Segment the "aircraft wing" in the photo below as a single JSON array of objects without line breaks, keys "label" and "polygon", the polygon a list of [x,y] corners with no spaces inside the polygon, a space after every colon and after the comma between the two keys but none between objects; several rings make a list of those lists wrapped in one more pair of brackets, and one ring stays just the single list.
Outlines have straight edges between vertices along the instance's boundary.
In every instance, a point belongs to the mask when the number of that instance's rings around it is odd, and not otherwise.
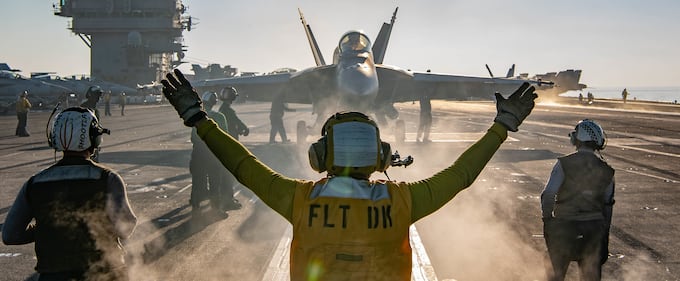
[{"label": "aircraft wing", "polygon": [[[411,101],[418,100],[421,95],[426,94],[432,99],[455,100],[490,100],[494,99],[494,92],[500,92],[506,96],[512,93],[524,82],[529,82],[538,85],[538,81],[508,78],[493,78],[455,75],[420,72],[410,72],[390,66],[381,65],[377,67],[381,90],[378,96],[378,100],[397,102]],[[539,87],[550,87],[545,82]]]},{"label": "aircraft wing", "polygon": [[319,93],[326,93],[334,81],[335,68],[331,65],[325,66],[315,67],[293,73],[285,73],[251,76],[242,76],[226,78],[192,81],[192,85],[200,91],[205,91],[209,90],[218,92],[223,88],[229,86],[235,87],[240,95],[246,96],[247,100],[258,101],[271,101],[279,94],[284,94],[286,102],[294,103],[311,104],[324,97]]},{"label": "aircraft wing", "polygon": [[[500,92],[507,96],[523,83],[529,80],[506,78],[492,78],[417,72],[410,72],[396,67],[385,65],[377,65],[377,73],[379,78],[380,88],[376,102],[383,105],[395,102],[413,101],[419,99],[420,95],[427,94],[433,99],[454,100],[492,100],[496,91]],[[308,104],[313,104],[331,95],[330,90],[336,88],[335,69],[333,65],[314,67],[293,73],[285,73],[264,75],[223,78],[192,81],[192,85],[200,92],[208,90],[218,92],[223,88],[229,86],[235,87],[240,95],[246,96],[247,100],[258,101],[272,101],[278,94],[284,94],[286,102]]]}]

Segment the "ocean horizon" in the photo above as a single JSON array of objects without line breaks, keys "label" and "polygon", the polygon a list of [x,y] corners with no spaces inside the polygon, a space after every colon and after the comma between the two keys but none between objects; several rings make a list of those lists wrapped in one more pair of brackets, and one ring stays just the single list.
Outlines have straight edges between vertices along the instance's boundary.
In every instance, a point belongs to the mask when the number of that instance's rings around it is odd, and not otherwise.
[{"label": "ocean horizon", "polygon": [[569,91],[560,95],[566,97],[578,97],[579,93],[582,93],[585,98],[590,91],[594,95],[595,99],[601,98],[610,99],[621,99],[623,89],[626,88],[629,94],[628,100],[637,100],[676,103],[680,100],[680,86],[678,87],[589,87],[579,91]]}]

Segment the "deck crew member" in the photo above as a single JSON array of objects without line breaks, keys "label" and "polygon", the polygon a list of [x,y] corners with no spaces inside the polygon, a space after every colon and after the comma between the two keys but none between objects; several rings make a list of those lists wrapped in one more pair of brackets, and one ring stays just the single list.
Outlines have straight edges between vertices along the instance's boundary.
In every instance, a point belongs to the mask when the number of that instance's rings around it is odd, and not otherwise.
[{"label": "deck crew member", "polygon": [[290,261],[290,280],[410,280],[412,256],[409,240],[409,226],[440,208],[472,183],[506,138],[508,129],[515,132],[534,107],[535,89],[526,82],[507,99],[497,94],[497,116],[486,134],[462,154],[454,164],[431,177],[417,182],[400,182],[388,180],[369,180],[372,172],[384,172],[390,166],[392,154],[389,144],[381,141],[377,124],[364,114],[357,112],[341,112],[329,117],[322,129],[322,137],[309,148],[310,164],[315,171],[326,173],[326,177],[316,181],[290,178],[277,173],[261,162],[239,142],[218,128],[201,107],[200,99],[181,72],[176,70],[162,81],[164,94],[180,115],[185,125],[197,128],[198,134],[213,152],[241,183],[252,190],[260,199],[293,225]]},{"label": "deck crew member", "polygon": [[598,153],[606,146],[605,134],[601,126],[592,120],[585,119],[580,121],[569,135],[571,144],[575,146],[577,151],[564,157],[560,157],[554,166],[550,177],[541,196],[541,205],[544,224],[544,235],[553,270],[549,270],[549,280],[564,280],[570,261],[578,261],[581,280],[601,280],[601,266],[606,262],[608,255],[608,239],[614,201],[614,170]]},{"label": "deck crew member", "polygon": [[100,143],[104,129],[100,127],[94,113],[85,108],[75,107],[64,110],[56,117],[48,141],[49,145],[57,151],[63,151],[63,158],[55,164],[31,177],[20,190],[8,214],[3,226],[2,235],[3,242],[8,245],[17,245],[35,243],[37,264],[35,268],[40,275],[39,280],[127,280],[127,271],[124,259],[124,252],[120,240],[130,237],[136,223],[136,217],[130,207],[127,197],[125,183],[119,174],[109,168],[91,161],[89,156]]}]

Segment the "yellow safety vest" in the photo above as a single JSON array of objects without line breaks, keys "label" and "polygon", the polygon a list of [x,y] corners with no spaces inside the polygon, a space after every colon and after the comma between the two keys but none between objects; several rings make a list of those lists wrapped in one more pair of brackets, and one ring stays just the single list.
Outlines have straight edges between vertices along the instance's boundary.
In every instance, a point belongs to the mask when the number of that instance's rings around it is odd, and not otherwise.
[{"label": "yellow safety vest", "polygon": [[21,98],[20,98],[16,104],[16,111],[21,113],[28,112],[29,110],[32,106],[27,98],[23,97]]},{"label": "yellow safety vest", "polygon": [[292,219],[293,231],[290,261],[291,280],[410,280],[412,255],[409,239],[409,227],[411,223],[411,196],[409,190],[391,182],[364,182],[372,193],[373,198],[348,198],[314,195],[314,191],[328,182],[326,178],[313,185],[307,185],[296,193],[294,199],[294,210]]}]

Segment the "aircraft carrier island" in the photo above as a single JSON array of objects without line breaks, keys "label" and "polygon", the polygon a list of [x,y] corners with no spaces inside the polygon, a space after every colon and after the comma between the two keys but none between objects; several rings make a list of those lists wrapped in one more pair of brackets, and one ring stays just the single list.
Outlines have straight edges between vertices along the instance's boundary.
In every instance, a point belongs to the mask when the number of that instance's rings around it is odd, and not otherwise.
[{"label": "aircraft carrier island", "polygon": [[184,6],[180,0],[133,1],[130,0],[62,0],[54,6],[54,15],[72,18],[69,27],[91,50],[91,62],[90,75],[99,79],[133,87],[159,81],[163,75],[180,64],[186,50],[183,44],[182,31],[190,31],[193,23]]},{"label": "aircraft carrier island", "polygon": [[[680,230],[680,222],[676,219],[680,212],[680,178],[678,162],[680,155],[680,110],[677,105],[666,105],[665,112],[641,110],[630,102],[617,108],[579,105],[538,104],[516,133],[512,133],[473,184],[438,211],[416,223],[411,242],[414,248],[414,275],[427,280],[545,280],[546,248],[543,238],[539,197],[557,157],[574,152],[567,136],[579,119],[592,118],[605,128],[608,140],[602,155],[615,170],[616,200],[610,237],[609,259],[603,268],[603,280],[680,280],[680,269],[677,234]],[[191,178],[188,167],[191,152],[190,129],[184,126],[173,109],[167,105],[130,107],[124,116],[105,117],[100,122],[112,132],[104,138],[99,160],[118,171],[127,184],[131,205],[138,218],[138,225],[132,237],[124,243],[128,253],[131,280],[286,280],[287,261],[288,223],[261,203],[246,189],[237,186],[237,197],[243,205],[242,209],[228,212],[228,218],[192,219],[189,201]],[[491,102],[465,101],[461,102],[433,101],[433,124],[430,143],[415,143],[419,108],[410,102],[394,104],[405,123],[406,137],[405,143],[397,143],[389,132],[392,128],[381,128],[381,137],[403,156],[412,155],[416,161],[408,167],[392,167],[388,171],[391,180],[412,181],[428,177],[447,166],[488,129],[495,115],[495,105]],[[32,112],[29,121],[30,138],[16,138],[11,135],[17,120],[12,116],[0,116],[0,179],[3,183],[0,192],[0,223],[4,221],[20,188],[30,176],[54,163],[55,155],[43,135],[49,112]],[[309,168],[307,153],[308,145],[318,137],[318,132],[312,132],[305,144],[268,144],[270,103],[248,102],[233,106],[250,129],[250,134],[240,140],[265,163],[284,175],[297,178],[318,179],[324,176]],[[33,280],[35,261],[33,243],[19,246],[0,245],[0,266],[3,270],[2,280]],[[291,131],[297,121],[313,119],[311,105],[289,104],[298,111],[285,114],[284,124]],[[572,263],[566,280],[578,280],[577,267]],[[376,172],[373,178],[385,178]]]}]

